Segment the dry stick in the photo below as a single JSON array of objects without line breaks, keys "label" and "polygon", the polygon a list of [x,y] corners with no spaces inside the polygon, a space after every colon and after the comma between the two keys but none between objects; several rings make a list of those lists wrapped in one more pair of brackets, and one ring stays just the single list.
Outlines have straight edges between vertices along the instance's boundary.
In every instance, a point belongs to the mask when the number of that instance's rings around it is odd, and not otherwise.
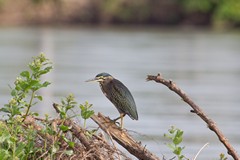
[{"label": "dry stick", "polygon": [[160,160],[160,158],[159,158],[150,152],[138,142],[137,142],[125,131],[121,129],[108,118],[99,113],[97,114],[99,115],[94,115],[91,117],[99,126],[103,131],[111,135],[115,141],[116,141],[126,149],[130,153],[139,159],[154,160]]},{"label": "dry stick", "polygon": [[158,76],[148,75],[146,80],[149,81],[153,80],[154,81],[158,83],[161,83],[168,87],[169,89],[173,91],[177,94],[187,103],[193,108],[193,110],[192,112],[196,113],[200,118],[206,122],[210,130],[211,130],[214,132],[215,132],[219,139],[224,145],[227,149],[228,150],[228,154],[232,156],[235,160],[239,160],[240,159],[238,155],[234,149],[231,145],[228,140],[218,128],[215,122],[206,115],[199,106],[194,103],[177,85],[170,80],[166,80],[163,78],[162,78],[160,74],[156,75]]}]

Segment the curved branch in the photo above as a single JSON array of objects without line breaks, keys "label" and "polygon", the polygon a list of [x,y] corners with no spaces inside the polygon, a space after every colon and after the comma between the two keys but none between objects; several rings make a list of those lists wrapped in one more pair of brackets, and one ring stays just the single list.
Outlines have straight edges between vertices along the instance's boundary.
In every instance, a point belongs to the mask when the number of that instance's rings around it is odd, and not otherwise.
[{"label": "curved branch", "polygon": [[165,80],[160,74],[156,75],[158,76],[148,75],[146,80],[149,81],[154,81],[158,83],[161,83],[166,86],[171,90],[180,96],[185,102],[191,106],[193,110],[190,112],[193,112],[197,114],[200,118],[206,122],[210,130],[211,130],[216,133],[216,134],[221,142],[226,148],[228,152],[228,154],[232,156],[235,160],[239,160],[240,159],[239,156],[231,145],[228,140],[217,126],[216,123],[205,114],[202,109],[189,98],[186,93],[183,92],[174,82],[170,80]]}]

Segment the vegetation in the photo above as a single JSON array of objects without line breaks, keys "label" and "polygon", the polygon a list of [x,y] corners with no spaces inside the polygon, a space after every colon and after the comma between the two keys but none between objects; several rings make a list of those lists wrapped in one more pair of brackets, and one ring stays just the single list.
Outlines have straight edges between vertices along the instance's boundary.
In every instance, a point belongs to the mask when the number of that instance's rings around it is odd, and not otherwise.
[{"label": "vegetation", "polygon": [[183,131],[179,129],[174,127],[175,126],[171,126],[171,127],[168,131],[169,133],[168,134],[164,134],[164,137],[169,138],[167,139],[171,140],[171,143],[168,143],[167,146],[171,149],[173,153],[177,156],[178,160],[182,160],[184,159],[188,160],[189,159],[185,157],[182,153],[182,152],[185,147],[178,146],[182,143],[183,137],[183,133],[184,133]]},{"label": "vegetation", "polygon": [[[240,1],[236,0],[180,0],[171,1],[159,0],[130,0],[132,1],[124,0],[119,1],[107,0],[88,0],[74,1],[52,0],[47,1],[45,0],[23,0],[22,3],[17,3],[13,0],[0,0],[0,24],[4,25],[9,24],[54,24],[63,23],[67,24],[90,23],[97,24],[95,23],[103,24],[101,23],[110,24],[147,24],[170,25],[198,25],[227,27],[225,26],[238,27],[240,24]],[[14,13],[8,8],[14,8],[15,12]]]},{"label": "vegetation", "polygon": [[[47,87],[50,83],[46,81],[44,82],[41,81],[41,76],[47,73],[52,69],[51,63],[42,53],[40,55],[34,58],[32,62],[28,66],[31,71],[22,71],[15,81],[15,87],[11,89],[11,100],[0,110],[7,116],[4,121],[0,121],[0,159],[4,160],[11,159],[55,159],[62,158],[62,159],[73,156],[74,152],[74,147],[77,146],[73,135],[69,137],[67,133],[72,128],[64,123],[75,116],[69,117],[67,112],[78,105],[73,95],[71,94],[61,101],[60,105],[55,104],[56,109],[59,113],[59,120],[50,120],[48,115],[46,115],[45,119],[37,118],[38,114],[30,111],[30,109],[39,101],[43,100],[42,96],[37,95],[37,91],[43,87]],[[84,126],[86,120],[95,113],[90,108],[93,106],[87,103],[78,106],[82,109],[81,115],[84,120]],[[59,124],[52,125],[57,122]],[[80,156],[76,156],[77,160]],[[35,123],[36,119],[39,122]],[[81,152],[82,157],[84,152]],[[88,134],[92,132],[88,132]]]}]

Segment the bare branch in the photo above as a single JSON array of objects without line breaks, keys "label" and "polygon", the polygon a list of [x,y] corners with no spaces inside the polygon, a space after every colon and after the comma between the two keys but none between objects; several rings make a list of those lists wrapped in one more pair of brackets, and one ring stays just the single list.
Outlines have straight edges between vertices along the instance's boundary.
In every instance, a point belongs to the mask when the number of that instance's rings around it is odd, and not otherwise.
[{"label": "bare branch", "polygon": [[240,159],[239,156],[231,145],[228,140],[217,126],[216,123],[205,114],[202,109],[189,98],[186,93],[183,92],[174,82],[170,80],[165,80],[159,73],[157,76],[149,75],[147,77],[147,81],[154,81],[158,83],[161,83],[166,86],[171,90],[180,96],[185,102],[191,106],[193,110],[190,112],[196,113],[200,118],[206,122],[210,130],[211,130],[214,132],[215,132],[219,139],[223,144],[226,148],[228,152],[228,154],[232,156],[235,160],[239,160]]},{"label": "bare branch", "polygon": [[137,142],[125,131],[116,126],[110,119],[106,117],[99,113],[97,114],[99,115],[94,115],[91,117],[99,126],[103,131],[107,133],[116,141],[126,149],[130,153],[139,159],[156,160],[160,160],[159,158],[150,152],[138,142]]}]

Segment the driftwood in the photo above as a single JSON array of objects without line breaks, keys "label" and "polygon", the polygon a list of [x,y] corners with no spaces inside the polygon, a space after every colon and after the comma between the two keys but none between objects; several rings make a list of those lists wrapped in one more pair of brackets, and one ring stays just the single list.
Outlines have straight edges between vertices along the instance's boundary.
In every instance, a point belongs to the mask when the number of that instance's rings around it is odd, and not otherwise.
[{"label": "driftwood", "polygon": [[[50,149],[46,151],[46,154],[38,154],[37,152],[38,158],[39,159],[48,159],[47,154],[54,143],[59,142],[59,149],[58,154],[55,155],[55,158],[59,160],[67,160],[65,159],[77,160],[81,159],[82,160],[95,160],[118,159],[119,155],[123,157],[125,159],[131,159],[128,157],[118,149],[114,148],[102,137],[98,135],[94,135],[90,138],[86,136],[86,134],[85,130],[71,120],[54,119],[50,121],[47,122],[52,126],[56,125],[56,132],[60,131],[58,130],[59,126],[63,124],[72,128],[68,131],[69,132],[63,133],[66,137],[71,136],[68,138],[74,140],[75,143],[74,148],[70,148],[66,142],[60,137],[58,137],[51,135],[42,133],[42,130],[44,130],[44,126],[38,125],[40,120],[41,121],[45,121],[45,119],[42,119],[31,116],[27,116],[25,122],[24,120],[24,125],[33,127],[37,132],[38,137],[36,140],[35,145],[42,149],[43,145]],[[68,156],[64,154],[65,150],[67,150],[68,149],[72,149],[74,153],[73,155]]]},{"label": "driftwood", "polygon": [[157,76],[149,75],[147,77],[147,81],[154,81],[158,83],[161,83],[166,86],[171,90],[180,96],[182,99],[184,101],[191,106],[193,110],[190,112],[196,113],[202,120],[206,122],[210,130],[211,130],[216,133],[216,134],[221,142],[226,148],[228,152],[228,154],[232,156],[235,160],[239,160],[240,159],[238,154],[237,153],[231,145],[228,140],[217,126],[216,123],[205,114],[202,109],[189,98],[186,93],[183,92],[174,82],[170,80],[165,80],[159,73]]},{"label": "driftwood", "polygon": [[[49,120],[36,117],[32,116],[27,116],[23,124],[24,127],[29,127],[33,128],[37,132],[36,147],[46,146],[46,151],[40,153],[36,153],[39,159],[48,159],[48,152],[50,152],[53,145],[57,143],[59,147],[58,153],[55,154],[55,159],[61,160],[65,159],[78,160],[78,159],[85,160],[113,160],[117,159],[132,160],[128,156],[124,154],[121,150],[116,147],[113,141],[114,140],[121,145],[132,155],[142,160],[161,160],[149,151],[143,146],[129,135],[127,131],[120,129],[113,121],[99,113],[98,115],[94,115],[90,118],[99,125],[98,126],[108,135],[112,141],[112,143],[105,139],[105,138],[101,132],[95,133],[91,133],[87,130],[83,128],[77,123],[76,123],[71,119],[63,119],[57,118]],[[50,134],[47,132],[42,132],[46,130],[46,125],[53,131],[59,134]],[[62,138],[62,136],[69,140],[74,142],[74,147],[70,147],[66,140]],[[54,103],[53,106],[57,113],[61,112],[60,111],[57,104]],[[63,131],[59,128],[63,125],[69,127],[69,130]],[[65,151],[69,149],[73,151],[73,155],[66,155]]]},{"label": "driftwood", "polygon": [[[88,130],[86,130],[76,123],[71,119],[62,119],[58,118],[50,120],[48,120],[32,116],[27,116],[23,124],[24,127],[29,127],[33,128],[37,133],[37,137],[35,142],[35,146],[41,148],[46,147],[46,151],[43,153],[36,153],[37,159],[49,159],[48,154],[51,150],[52,146],[57,143],[59,146],[58,152],[54,156],[56,157],[53,159],[63,160],[67,159],[72,160],[111,160],[120,159],[119,156],[126,160],[131,158],[126,156],[123,152],[109,144],[109,143],[101,133],[88,134]],[[45,124],[53,131],[59,134],[50,134],[42,131],[46,131],[46,125],[42,125]],[[70,147],[67,143],[62,137],[63,136],[68,140],[74,142],[74,147]],[[69,130],[64,132],[60,129],[59,129],[61,125],[69,126]],[[72,155],[65,154],[65,151],[69,149],[73,151]],[[58,114],[59,110],[57,104],[53,104],[53,106]]]},{"label": "driftwood", "polygon": [[127,131],[120,129],[120,127],[116,126],[116,125],[112,120],[107,117],[104,116],[100,113],[97,114],[99,115],[93,115],[91,118],[98,124],[101,129],[109,135],[122,146],[130,153],[139,159],[144,160],[159,160],[161,159],[149,151],[144,147],[142,146],[140,142],[135,141],[127,132]]}]

